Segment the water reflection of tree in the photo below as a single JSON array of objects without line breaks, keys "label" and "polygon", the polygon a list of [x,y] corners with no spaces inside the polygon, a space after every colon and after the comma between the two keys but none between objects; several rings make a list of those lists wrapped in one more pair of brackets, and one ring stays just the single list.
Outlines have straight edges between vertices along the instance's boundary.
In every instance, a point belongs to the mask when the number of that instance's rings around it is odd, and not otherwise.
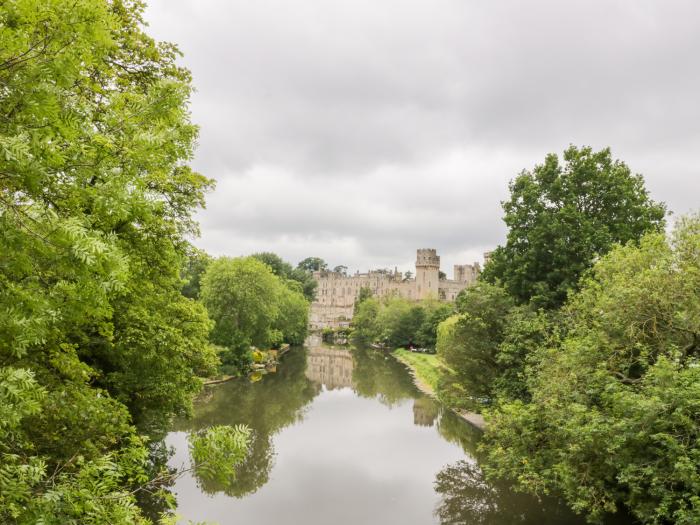
[{"label": "water reflection of tree", "polygon": [[207,493],[223,492],[230,496],[239,497],[253,493],[267,482],[274,462],[273,436],[283,428],[300,420],[303,416],[304,409],[320,391],[320,387],[305,377],[306,351],[298,347],[285,356],[277,373],[265,376],[263,380],[256,383],[249,383],[244,379],[236,380],[213,387],[206,392],[206,401],[196,404],[194,417],[189,420],[178,421],[176,430],[196,431],[213,425],[226,424],[246,424],[254,431],[248,458],[236,468],[237,476],[226,485],[202,478],[196,479],[200,488]]},{"label": "water reflection of tree", "polygon": [[354,366],[352,379],[355,392],[362,397],[376,398],[384,404],[391,407],[403,400],[416,398],[422,395],[415,387],[410,376],[402,365],[384,352],[369,348],[357,347],[353,349]]},{"label": "water reflection of tree", "polygon": [[436,477],[435,490],[442,497],[434,512],[442,525],[525,525],[584,524],[584,520],[575,516],[560,502],[549,498],[540,500],[527,495],[512,492],[506,483],[489,483],[484,479],[482,471],[475,462],[462,460],[443,469]]},{"label": "water reflection of tree", "polygon": [[450,410],[442,408],[439,420],[437,426],[438,431],[443,438],[449,442],[459,445],[469,456],[475,457],[477,453],[477,447],[482,435],[482,431],[472,425]]}]

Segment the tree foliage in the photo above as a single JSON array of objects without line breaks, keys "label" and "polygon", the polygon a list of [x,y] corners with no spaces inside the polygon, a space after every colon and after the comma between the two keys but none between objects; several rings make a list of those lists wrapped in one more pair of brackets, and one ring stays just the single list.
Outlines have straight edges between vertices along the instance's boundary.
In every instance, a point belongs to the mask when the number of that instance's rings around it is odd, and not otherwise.
[{"label": "tree foliage", "polygon": [[198,249],[193,246],[189,246],[181,273],[184,282],[182,290],[182,294],[191,299],[199,299],[201,288],[201,280],[206,270],[213,259],[209,254],[202,250]]},{"label": "tree foliage", "polygon": [[212,342],[222,348],[221,357],[229,372],[244,369],[251,361],[250,346],[265,348],[285,342],[298,344],[305,339],[308,319],[308,304],[298,287],[291,285],[289,281],[277,277],[269,266],[255,257],[232,258],[221,257],[210,264],[202,280],[201,298],[215,324],[211,334]]},{"label": "tree foliage", "polygon": [[318,257],[308,257],[298,263],[297,268],[304,271],[309,272],[327,270],[328,268],[328,264],[322,258]]},{"label": "tree foliage", "polygon": [[650,200],[641,175],[633,175],[626,164],[618,160],[613,160],[609,148],[594,152],[591,148],[570,146],[563,154],[563,165],[556,154],[549,154],[542,165],[538,165],[531,171],[523,171],[510,185],[511,199],[503,203],[504,220],[509,230],[506,244],[496,249],[484,270],[483,277],[494,284],[498,280],[518,302],[532,301],[535,305],[548,308],[560,306],[565,300],[569,291],[577,289],[579,279],[598,257],[610,250],[614,244],[639,240],[645,233],[663,230],[665,206]]},{"label": "tree foliage", "polygon": [[0,523],[145,523],[134,497],[149,480],[162,474],[150,459],[148,437],[156,440],[172,416],[189,412],[192,395],[202,384],[197,375],[209,372],[217,361],[207,337],[211,324],[203,307],[182,295],[180,272],[187,247],[186,236],[198,233],[191,213],[204,204],[204,195],[213,183],[188,167],[198,130],[189,120],[188,105],[191,89],[189,72],[176,65],[177,48],[156,42],[143,32],[142,2],[127,0],[18,0],[0,4],[0,257],[0,412]]},{"label": "tree foliage", "polygon": [[225,485],[232,483],[236,475],[236,469],[246,458],[248,451],[248,445],[252,436],[252,431],[244,425],[229,426],[225,425],[215,425],[189,435],[189,446],[191,458],[196,475],[206,482],[214,482]]},{"label": "tree foliage", "polygon": [[439,325],[437,336],[437,353],[451,371],[443,376],[440,386],[440,395],[456,404],[474,409],[480,404],[490,401],[494,395],[494,382],[501,371],[498,361],[498,348],[504,338],[508,315],[513,306],[513,300],[502,288],[486,283],[478,283],[477,285],[464,290],[458,297],[456,314]]},{"label": "tree foliage", "polygon": [[360,289],[360,295],[363,300],[356,302],[356,311],[352,321],[353,329],[352,337],[355,341],[366,344],[375,342],[385,344],[393,348],[415,346],[427,348],[434,348],[436,340],[436,333],[438,324],[453,312],[452,306],[435,300],[428,300],[420,302],[414,302],[398,297],[391,297],[380,299],[371,297],[371,291],[367,289],[368,294],[363,294],[364,289]]},{"label": "tree foliage", "polygon": [[255,258],[268,265],[275,275],[288,281],[294,281],[298,283],[304,296],[309,302],[314,300],[317,283],[313,277],[311,271],[300,267],[295,268],[276,254],[269,252],[261,252],[251,255]]},{"label": "tree foliage", "polygon": [[599,261],[565,310],[570,326],[561,343],[544,349],[540,368],[531,378],[532,403],[505,402],[491,413],[487,435],[491,473],[517,480],[522,489],[538,493],[560,490],[575,510],[587,513],[594,520],[601,520],[604,514],[625,505],[643,523],[672,523],[689,525],[700,520],[700,318],[700,217],[680,221],[670,241],[662,234],[645,235],[640,246],[618,247]]},{"label": "tree foliage", "polygon": [[559,334],[559,318],[556,312],[536,311],[528,305],[516,305],[513,299],[502,287],[480,281],[474,286],[463,290],[457,297],[457,313],[440,324],[437,331],[437,351],[449,369],[441,379],[439,389],[441,398],[451,404],[476,411],[498,399],[529,399],[527,380],[531,371],[537,367],[540,357],[539,349]]}]

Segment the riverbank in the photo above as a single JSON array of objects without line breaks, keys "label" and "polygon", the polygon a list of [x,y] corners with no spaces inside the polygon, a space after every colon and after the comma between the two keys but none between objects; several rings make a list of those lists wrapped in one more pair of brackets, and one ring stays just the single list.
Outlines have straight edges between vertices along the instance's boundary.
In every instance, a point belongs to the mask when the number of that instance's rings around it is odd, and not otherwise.
[{"label": "riverbank", "polygon": [[[406,366],[414,381],[414,383],[419,390],[432,398],[437,399],[437,394],[436,394],[440,371],[444,366],[437,355],[433,354],[424,354],[412,352],[402,348],[398,348],[390,353],[394,358]],[[475,413],[448,407],[455,413],[468,422],[479,429],[484,431],[485,425],[484,417],[480,414]]]},{"label": "riverbank", "polygon": [[424,354],[412,352],[402,348],[393,351],[392,355],[398,360],[408,367],[414,377],[416,383],[420,390],[434,398],[437,390],[438,381],[440,376],[440,370],[443,366],[436,354]]}]

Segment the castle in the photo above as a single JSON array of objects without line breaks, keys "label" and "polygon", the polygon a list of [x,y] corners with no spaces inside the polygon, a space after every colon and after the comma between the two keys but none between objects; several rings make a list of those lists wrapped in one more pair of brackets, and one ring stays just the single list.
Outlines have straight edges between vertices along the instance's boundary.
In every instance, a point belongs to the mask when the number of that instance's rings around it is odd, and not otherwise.
[{"label": "castle", "polygon": [[352,318],[355,301],[362,288],[369,288],[375,297],[385,297],[394,295],[415,301],[430,298],[446,301],[453,301],[461,290],[475,282],[480,272],[479,263],[459,265],[455,265],[453,279],[440,278],[440,258],[434,249],[417,249],[415,277],[406,276],[397,271],[378,270],[348,275],[342,273],[322,270],[312,273],[318,284],[315,299],[311,306],[310,317],[310,326],[311,330],[329,327],[334,328],[348,326]]}]

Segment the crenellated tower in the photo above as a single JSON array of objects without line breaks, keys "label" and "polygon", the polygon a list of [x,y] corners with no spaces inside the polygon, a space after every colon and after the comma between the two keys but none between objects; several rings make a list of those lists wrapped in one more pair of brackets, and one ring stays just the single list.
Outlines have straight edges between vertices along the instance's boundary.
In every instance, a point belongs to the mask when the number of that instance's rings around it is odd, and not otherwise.
[{"label": "crenellated tower", "polygon": [[437,254],[435,249],[418,249],[416,263],[416,297],[420,299],[431,297],[438,298],[439,288],[439,280],[440,258]]}]

